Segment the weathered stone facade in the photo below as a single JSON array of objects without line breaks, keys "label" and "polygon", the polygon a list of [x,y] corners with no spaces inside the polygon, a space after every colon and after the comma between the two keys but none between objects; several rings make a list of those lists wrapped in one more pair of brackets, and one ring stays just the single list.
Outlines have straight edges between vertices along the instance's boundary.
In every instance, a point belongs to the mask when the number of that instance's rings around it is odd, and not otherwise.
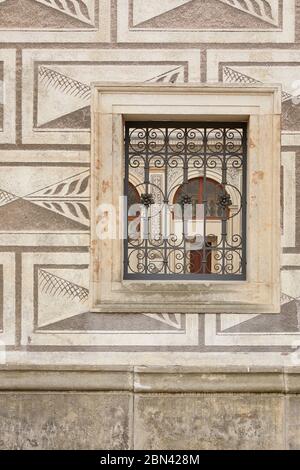
[{"label": "weathered stone facade", "polygon": [[[300,448],[298,371],[286,369],[300,365],[297,350],[300,340],[300,203],[299,199],[300,105],[300,0],[22,0],[0,0],[0,358],[3,368],[0,372],[0,408],[1,448],[177,448]],[[281,314],[193,314],[181,313],[149,314],[93,313],[89,311],[90,179],[90,123],[91,82],[187,83],[282,84],[282,156],[281,225],[282,231]],[[223,368],[224,382],[214,388],[207,387],[202,374],[193,377],[193,384],[182,369],[184,384],[177,376],[173,387],[165,370],[167,386],[161,385],[153,391],[137,389],[133,366],[163,366]],[[235,377],[225,377],[232,366],[273,368],[255,387],[256,375],[243,375],[241,388],[236,388]],[[95,369],[110,368],[94,383],[86,367]],[[127,367],[121,378],[115,381],[115,367]],[[280,383],[283,379],[292,384],[290,390]],[[69,381],[66,369],[73,375]]]},{"label": "weathered stone facade", "polygon": [[190,450],[253,449],[257,450],[278,449],[300,449],[299,419],[300,406],[299,401],[300,384],[299,369],[294,368],[229,367],[222,369],[187,367],[152,368],[146,367],[91,367],[82,369],[54,367],[16,368],[11,367],[1,370],[0,400],[0,410],[1,449],[61,449],[164,450],[181,449]]}]

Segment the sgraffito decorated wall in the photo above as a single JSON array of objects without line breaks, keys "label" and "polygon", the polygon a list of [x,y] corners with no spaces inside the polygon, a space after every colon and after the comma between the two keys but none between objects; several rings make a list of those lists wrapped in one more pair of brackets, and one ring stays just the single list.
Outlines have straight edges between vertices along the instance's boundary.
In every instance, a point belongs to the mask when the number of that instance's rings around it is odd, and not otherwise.
[{"label": "sgraffito decorated wall", "polygon": [[[19,367],[39,365],[55,367],[72,366],[76,367],[118,365],[126,366],[147,365],[221,366],[228,365],[282,366],[286,363],[298,365],[297,347],[300,343],[300,5],[298,0],[0,0],[0,320],[1,362]],[[179,82],[221,82],[233,84],[282,83],[282,103],[282,309],[279,315],[210,314],[206,315],[169,314],[91,314],[88,309],[89,265],[90,178],[90,119],[91,83],[100,81]],[[110,416],[112,421],[119,419],[118,414]]]}]

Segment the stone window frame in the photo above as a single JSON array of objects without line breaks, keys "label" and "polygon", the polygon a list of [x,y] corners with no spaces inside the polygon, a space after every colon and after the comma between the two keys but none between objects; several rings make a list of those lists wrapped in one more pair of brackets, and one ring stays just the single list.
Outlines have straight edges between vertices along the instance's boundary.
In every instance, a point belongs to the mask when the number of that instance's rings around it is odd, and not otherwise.
[{"label": "stone window frame", "polygon": [[[280,313],[280,241],[281,237],[280,220],[280,165],[281,143],[281,85],[264,85],[186,84],[95,83],[93,87],[92,114],[91,205],[91,235],[90,308],[92,312],[119,313]],[[212,121],[248,121],[247,214],[247,279],[243,281],[230,281],[184,280],[177,281],[123,280],[123,239],[101,240],[97,237],[97,209],[100,203],[113,204],[119,213],[119,197],[123,195],[124,161],[124,124],[125,120]],[[122,229],[122,221],[117,221],[116,234]]]}]

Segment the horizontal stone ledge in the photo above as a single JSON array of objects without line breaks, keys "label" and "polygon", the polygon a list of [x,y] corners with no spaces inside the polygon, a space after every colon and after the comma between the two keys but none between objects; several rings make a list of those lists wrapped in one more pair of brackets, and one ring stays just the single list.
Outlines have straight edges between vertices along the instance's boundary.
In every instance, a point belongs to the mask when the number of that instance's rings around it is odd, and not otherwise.
[{"label": "horizontal stone ledge", "polygon": [[174,366],[167,368],[135,367],[134,390],[139,393],[278,393],[287,394],[300,393],[300,367],[247,367],[243,366],[225,367],[219,366],[214,368],[204,367],[199,368],[193,367],[182,368]]},{"label": "horizontal stone ledge", "polygon": [[280,373],[222,373],[218,373],[138,373],[135,374],[134,388],[136,392],[141,393],[231,393],[285,393],[285,384],[284,375]]},{"label": "horizontal stone ledge", "polygon": [[244,366],[224,367],[184,367],[180,366],[166,367],[145,367],[111,366],[98,367],[94,366],[88,367],[70,366],[66,367],[44,366],[15,366],[0,366],[0,391],[120,391],[129,391],[141,394],[146,393],[271,393],[294,394],[300,393],[300,368],[294,367],[253,367],[249,368]]},{"label": "horizontal stone ledge", "polygon": [[61,370],[40,370],[42,369],[30,370],[23,369],[19,370],[1,370],[0,371],[0,391],[54,391],[133,391],[133,373],[125,370]]}]

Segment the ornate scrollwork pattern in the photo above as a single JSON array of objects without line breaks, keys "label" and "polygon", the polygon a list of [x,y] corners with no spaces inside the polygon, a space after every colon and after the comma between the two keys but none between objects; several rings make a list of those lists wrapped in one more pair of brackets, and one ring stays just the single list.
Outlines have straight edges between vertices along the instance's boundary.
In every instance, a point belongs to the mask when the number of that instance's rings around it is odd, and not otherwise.
[{"label": "ornate scrollwork pattern", "polygon": [[[132,122],[126,124],[125,141],[125,196],[135,194],[134,202],[139,208],[135,225],[136,233],[133,237],[131,228],[124,245],[124,278],[179,279],[246,279],[246,183],[247,133],[246,123]],[[133,223],[132,211],[128,210],[126,223],[129,228]]]}]

